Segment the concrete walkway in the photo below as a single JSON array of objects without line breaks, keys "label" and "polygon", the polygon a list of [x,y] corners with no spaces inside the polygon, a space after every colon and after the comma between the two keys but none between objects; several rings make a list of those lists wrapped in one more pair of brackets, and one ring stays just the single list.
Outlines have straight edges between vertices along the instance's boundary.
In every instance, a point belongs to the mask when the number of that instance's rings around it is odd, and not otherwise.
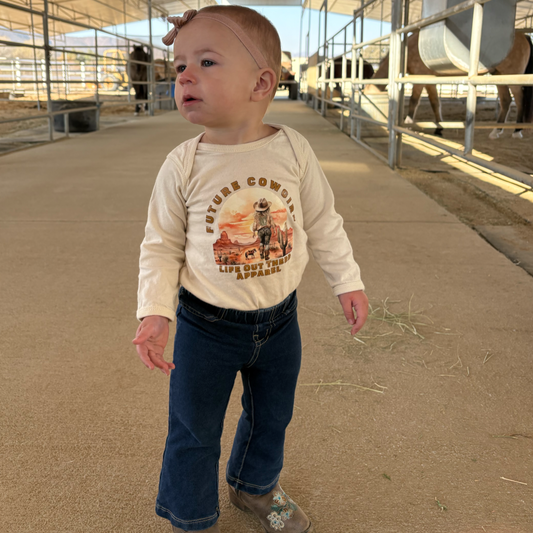
[{"label": "concrete walkway", "polygon": [[[475,533],[528,533],[533,531],[532,393],[532,344],[533,278],[488,245],[484,240],[302,103],[276,99],[264,121],[287,124],[308,137],[335,192],[374,311],[358,342],[351,337],[340,307],[317,264],[311,261],[298,292],[304,356],[294,416],[287,437],[282,487],[310,514],[319,533]],[[154,508],[167,424],[168,378],[143,366],[131,344],[137,325],[135,317],[139,246],[143,236],[148,201],[157,171],[170,149],[200,132],[174,112],[137,124],[133,122],[77,138],[0,157],[0,421],[1,427],[0,530],[7,533],[170,532],[168,523],[155,515]],[[259,521],[230,507],[221,478],[221,528],[223,533],[261,532]],[[238,382],[229,407],[223,440],[222,473],[240,411]]]}]

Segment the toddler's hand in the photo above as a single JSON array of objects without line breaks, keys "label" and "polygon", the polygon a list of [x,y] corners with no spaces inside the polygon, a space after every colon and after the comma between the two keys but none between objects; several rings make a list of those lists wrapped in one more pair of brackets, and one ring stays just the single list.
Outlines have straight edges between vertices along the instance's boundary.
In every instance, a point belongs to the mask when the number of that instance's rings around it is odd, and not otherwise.
[{"label": "toddler's hand", "polygon": [[[365,293],[362,290],[345,293],[338,295],[339,300],[343,309],[346,318],[349,323],[353,325],[351,332],[352,337],[363,327],[368,315],[368,299]],[[354,313],[353,309],[355,309],[356,319],[354,319]]]},{"label": "toddler's hand", "polygon": [[145,317],[142,321],[137,330],[135,339],[132,341],[142,362],[151,370],[157,365],[165,375],[170,375],[170,370],[175,368],[174,363],[167,363],[163,358],[164,349],[167,343],[169,332],[168,319],[165,317],[155,315]]}]

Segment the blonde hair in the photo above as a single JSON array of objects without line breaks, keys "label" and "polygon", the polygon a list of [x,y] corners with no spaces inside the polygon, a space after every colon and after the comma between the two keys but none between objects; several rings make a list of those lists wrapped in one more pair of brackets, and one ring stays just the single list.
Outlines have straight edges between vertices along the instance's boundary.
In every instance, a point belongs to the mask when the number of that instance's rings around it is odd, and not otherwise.
[{"label": "blonde hair", "polygon": [[276,76],[274,88],[270,97],[270,102],[274,99],[279,83],[281,75],[281,44],[279,34],[271,22],[265,17],[256,11],[247,7],[234,5],[215,5],[202,8],[198,13],[206,12],[218,13],[230,18],[241,27],[259,49],[266,59],[268,66],[273,69]]}]

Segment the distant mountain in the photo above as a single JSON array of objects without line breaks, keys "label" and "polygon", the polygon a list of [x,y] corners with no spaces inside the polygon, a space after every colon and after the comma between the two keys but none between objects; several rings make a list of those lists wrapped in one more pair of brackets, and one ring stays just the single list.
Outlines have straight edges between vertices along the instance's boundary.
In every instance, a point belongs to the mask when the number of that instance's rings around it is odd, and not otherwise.
[{"label": "distant mountain", "polygon": [[7,30],[0,29],[0,39],[2,40],[23,43],[31,40],[31,34],[19,31],[15,32]]},{"label": "distant mountain", "polygon": [[226,231],[222,231],[221,234],[220,238],[215,242],[213,246],[215,250],[224,250],[233,247],[239,246],[238,243],[233,243],[229,237]]}]

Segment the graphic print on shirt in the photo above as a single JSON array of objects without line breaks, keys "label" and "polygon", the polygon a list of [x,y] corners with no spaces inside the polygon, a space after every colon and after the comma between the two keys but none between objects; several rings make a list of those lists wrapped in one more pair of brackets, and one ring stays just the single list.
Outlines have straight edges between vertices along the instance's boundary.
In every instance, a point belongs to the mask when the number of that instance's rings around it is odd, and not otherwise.
[{"label": "graphic print on shirt", "polygon": [[[236,279],[244,279],[258,275],[261,270],[267,275],[280,271],[279,266],[288,260],[293,247],[293,229],[290,225],[290,218],[282,200],[272,192],[266,189],[248,188],[236,191],[226,201],[219,212],[218,221],[219,235],[213,245],[214,259],[221,272],[233,272],[239,274]],[[238,266],[244,266],[241,270]]]}]

